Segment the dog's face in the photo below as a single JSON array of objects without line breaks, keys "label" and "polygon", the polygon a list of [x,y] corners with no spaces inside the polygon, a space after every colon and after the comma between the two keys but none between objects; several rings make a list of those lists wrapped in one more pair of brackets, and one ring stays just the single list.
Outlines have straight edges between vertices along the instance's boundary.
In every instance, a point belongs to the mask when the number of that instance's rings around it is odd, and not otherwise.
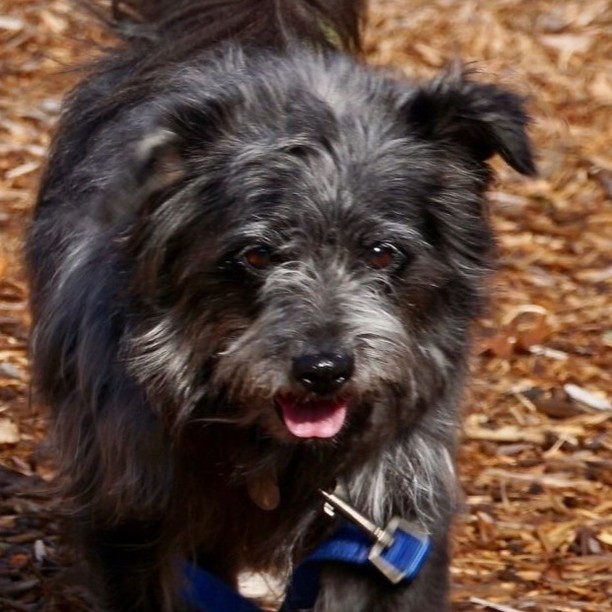
[{"label": "dog's face", "polygon": [[255,81],[251,91],[226,93],[224,102],[170,97],[162,138],[140,151],[141,163],[156,176],[127,241],[137,261],[134,290],[150,313],[143,327],[134,330],[130,356],[136,376],[173,407],[169,420],[182,423],[195,419],[226,420],[240,426],[252,426],[280,443],[377,443],[407,426],[447,394],[463,367],[469,326],[481,305],[483,284],[493,243],[482,198],[490,176],[485,160],[497,151],[522,173],[533,170],[524,129],[526,121],[517,98],[493,87],[472,84],[459,75],[449,75],[423,88],[412,89],[354,70],[350,80],[338,65],[337,79],[347,78],[344,90],[332,86],[330,76],[304,87],[304,78]]}]

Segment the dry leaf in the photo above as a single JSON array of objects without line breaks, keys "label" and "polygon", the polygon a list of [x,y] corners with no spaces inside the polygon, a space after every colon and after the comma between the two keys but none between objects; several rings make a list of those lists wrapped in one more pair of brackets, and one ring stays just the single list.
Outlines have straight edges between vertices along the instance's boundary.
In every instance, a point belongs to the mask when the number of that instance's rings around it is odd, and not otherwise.
[{"label": "dry leaf", "polygon": [[18,426],[10,419],[8,418],[0,418],[0,444],[16,444],[20,439]]},{"label": "dry leaf", "polygon": [[612,410],[612,403],[605,398],[595,394],[577,385],[571,384],[566,384],[564,387],[565,392],[573,399],[592,408],[599,410]]}]

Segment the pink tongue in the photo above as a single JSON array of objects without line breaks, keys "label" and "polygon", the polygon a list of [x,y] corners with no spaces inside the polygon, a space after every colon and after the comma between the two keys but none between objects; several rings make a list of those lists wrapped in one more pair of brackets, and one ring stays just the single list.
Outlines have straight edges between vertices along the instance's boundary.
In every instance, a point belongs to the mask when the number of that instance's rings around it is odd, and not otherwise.
[{"label": "pink tongue", "polygon": [[290,433],[299,438],[331,438],[339,432],[345,421],[347,406],[347,400],[320,400],[301,402],[295,398],[281,395],[277,400],[285,424]]}]

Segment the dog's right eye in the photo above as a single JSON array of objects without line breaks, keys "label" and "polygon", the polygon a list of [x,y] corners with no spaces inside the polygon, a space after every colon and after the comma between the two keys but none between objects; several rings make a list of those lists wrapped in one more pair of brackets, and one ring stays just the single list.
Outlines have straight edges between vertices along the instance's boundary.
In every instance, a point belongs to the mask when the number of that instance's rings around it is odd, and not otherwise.
[{"label": "dog's right eye", "polygon": [[258,271],[263,271],[269,268],[273,262],[273,255],[271,250],[267,247],[263,245],[259,245],[250,247],[244,250],[241,255],[241,261],[247,266]]},{"label": "dog's right eye", "polygon": [[386,270],[395,268],[405,260],[404,254],[396,247],[392,244],[384,242],[382,243],[378,243],[372,246],[365,255],[364,259],[369,266],[376,270]]}]

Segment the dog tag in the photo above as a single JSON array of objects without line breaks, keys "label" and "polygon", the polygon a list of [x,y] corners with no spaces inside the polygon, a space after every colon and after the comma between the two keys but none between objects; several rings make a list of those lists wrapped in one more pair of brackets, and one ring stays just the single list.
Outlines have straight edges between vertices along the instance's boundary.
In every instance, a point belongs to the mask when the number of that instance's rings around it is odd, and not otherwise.
[{"label": "dog tag", "polygon": [[280,502],[280,492],[277,481],[275,470],[270,470],[261,474],[248,477],[247,482],[247,488],[249,495],[254,503],[262,510],[270,511],[276,509]]}]

